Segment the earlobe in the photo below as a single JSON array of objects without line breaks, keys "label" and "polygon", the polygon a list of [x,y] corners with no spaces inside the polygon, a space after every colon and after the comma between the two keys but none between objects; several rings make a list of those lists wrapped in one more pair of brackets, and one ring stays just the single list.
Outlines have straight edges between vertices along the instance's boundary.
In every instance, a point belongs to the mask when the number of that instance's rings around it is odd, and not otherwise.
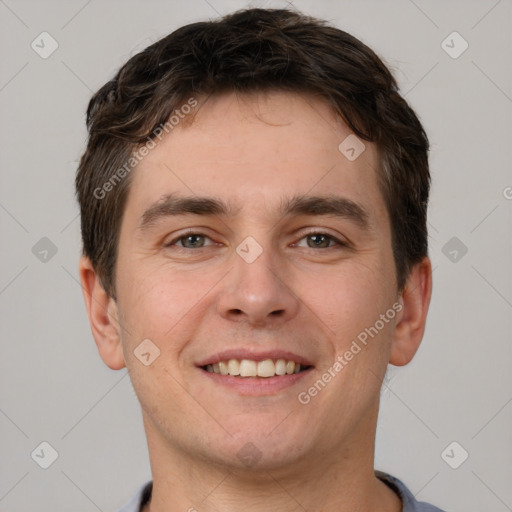
[{"label": "earlobe", "polygon": [[426,319],[431,297],[432,289],[432,274],[431,263],[428,257],[426,257],[415,265],[411,271],[401,296],[403,307],[398,318],[393,340],[390,357],[390,363],[397,366],[402,366],[407,364],[411,361],[419,347],[425,330]]},{"label": "earlobe", "polygon": [[81,257],[79,265],[79,271],[83,295],[91,328],[92,333],[102,359],[106,365],[115,370],[121,369],[125,367],[125,363],[122,349],[118,311],[116,302],[105,292],[97,275],[88,257]]}]

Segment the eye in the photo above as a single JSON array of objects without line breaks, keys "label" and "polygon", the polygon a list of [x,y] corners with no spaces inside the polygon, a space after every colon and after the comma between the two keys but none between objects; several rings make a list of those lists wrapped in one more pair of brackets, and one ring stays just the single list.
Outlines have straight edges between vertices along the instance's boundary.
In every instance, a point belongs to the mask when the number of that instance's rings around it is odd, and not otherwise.
[{"label": "eye", "polygon": [[177,245],[183,248],[190,249],[201,248],[211,244],[207,244],[205,240],[211,240],[209,237],[200,233],[196,233],[190,232],[175,239],[166,244],[166,247]]},{"label": "eye", "polygon": [[[337,246],[348,247],[348,244],[341,241],[335,237],[326,233],[320,232],[312,232],[304,236],[295,246],[304,247],[315,249],[326,249]],[[166,247],[178,246],[178,248],[191,249],[197,249],[213,245],[215,245],[211,238],[201,233],[195,232],[189,232],[180,236],[165,244]]]},{"label": "eye", "polygon": [[[328,234],[319,232],[313,232],[303,237],[296,245],[298,246],[311,248],[316,249],[324,249],[329,248],[336,245],[341,246],[347,246],[347,244],[342,242],[336,238]],[[306,246],[301,242],[304,240],[306,241]]]}]

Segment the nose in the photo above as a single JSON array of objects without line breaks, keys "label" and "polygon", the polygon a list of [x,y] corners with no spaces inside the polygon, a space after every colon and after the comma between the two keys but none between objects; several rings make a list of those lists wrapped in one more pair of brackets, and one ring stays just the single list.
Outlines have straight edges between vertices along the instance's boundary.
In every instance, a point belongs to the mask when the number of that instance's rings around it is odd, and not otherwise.
[{"label": "nose", "polygon": [[217,306],[219,313],[222,317],[231,321],[244,322],[252,326],[276,326],[292,319],[297,313],[300,305],[300,301],[291,288],[290,276],[283,265],[279,265],[271,256],[270,251],[266,249],[256,260],[249,263],[236,253],[233,254],[233,262],[234,266],[223,281],[223,287],[219,293]]}]

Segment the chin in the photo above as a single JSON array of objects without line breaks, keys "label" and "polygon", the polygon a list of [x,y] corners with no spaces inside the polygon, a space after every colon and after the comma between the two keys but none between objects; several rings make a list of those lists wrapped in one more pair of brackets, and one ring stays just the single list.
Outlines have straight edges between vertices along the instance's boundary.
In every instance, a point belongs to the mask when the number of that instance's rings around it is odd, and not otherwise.
[{"label": "chin", "polygon": [[275,470],[295,463],[305,456],[305,447],[309,444],[305,437],[309,432],[303,426],[299,429],[283,428],[283,418],[279,417],[274,423],[267,419],[255,418],[248,424],[247,419],[243,422],[236,422],[236,430],[232,423],[230,428],[226,428],[232,435],[225,434],[219,439],[215,440],[209,439],[208,446],[215,447],[215,453],[210,451],[207,455],[211,459],[216,459],[222,465],[239,470],[246,470],[252,472]]}]

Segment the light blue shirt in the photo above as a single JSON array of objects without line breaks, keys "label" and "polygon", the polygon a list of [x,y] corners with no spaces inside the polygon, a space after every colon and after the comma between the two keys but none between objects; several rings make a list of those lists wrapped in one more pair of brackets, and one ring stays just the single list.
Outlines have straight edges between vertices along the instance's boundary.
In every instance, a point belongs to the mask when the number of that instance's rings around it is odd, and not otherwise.
[{"label": "light blue shirt", "polygon": [[[402,501],[403,505],[402,512],[444,512],[440,509],[427,503],[417,501],[414,496],[406,486],[398,479],[388,474],[376,471],[376,475],[398,494]],[[140,512],[143,505],[149,502],[151,496],[152,482],[148,482],[142,486],[126,505],[125,505],[117,512]]]}]

